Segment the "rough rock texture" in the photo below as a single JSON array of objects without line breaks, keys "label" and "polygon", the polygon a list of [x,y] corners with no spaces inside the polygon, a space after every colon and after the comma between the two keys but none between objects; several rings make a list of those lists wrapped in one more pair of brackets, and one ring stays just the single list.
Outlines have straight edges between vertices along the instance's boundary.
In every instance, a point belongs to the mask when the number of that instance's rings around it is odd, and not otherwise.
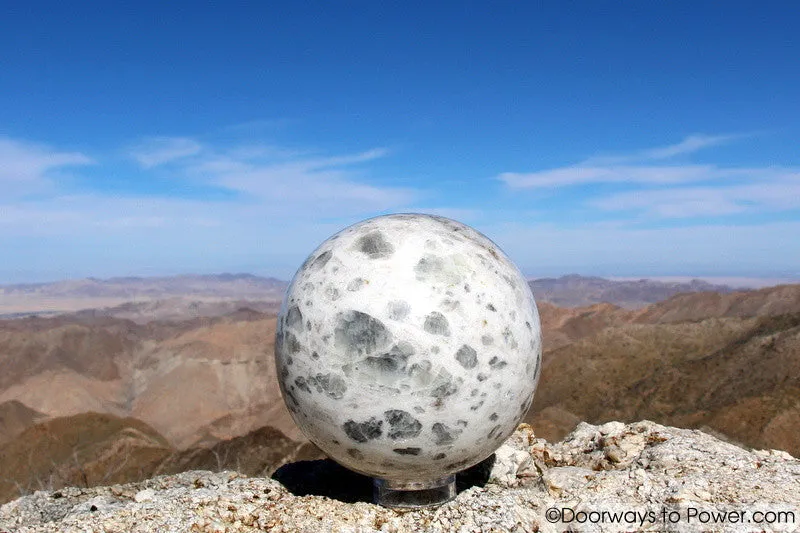
[{"label": "rough rock texture", "polygon": [[[463,490],[455,500],[435,509],[401,512],[382,508],[366,502],[343,503],[327,478],[325,487],[314,487],[312,475],[303,493],[314,494],[323,490],[332,497],[296,496],[274,479],[249,478],[230,472],[215,474],[199,471],[161,477],[139,483],[88,489],[71,488],[55,492],[38,492],[0,507],[0,531],[135,532],[173,531],[210,532],[293,531],[561,531],[568,529],[575,531],[796,531],[800,525],[800,461],[781,451],[748,451],[698,431],[670,428],[647,422],[628,424],[613,422],[598,426],[582,424],[561,443],[553,444],[535,438],[530,427],[522,425],[498,451],[487,483]],[[748,523],[755,511],[793,514],[765,515],[772,523]],[[353,484],[368,483],[368,479],[342,479],[341,490],[353,494]],[[554,513],[573,520],[569,523],[550,523]],[[672,516],[676,521],[664,525],[664,510]],[[746,523],[732,523],[736,516]],[[720,522],[724,510],[727,522]]]}]

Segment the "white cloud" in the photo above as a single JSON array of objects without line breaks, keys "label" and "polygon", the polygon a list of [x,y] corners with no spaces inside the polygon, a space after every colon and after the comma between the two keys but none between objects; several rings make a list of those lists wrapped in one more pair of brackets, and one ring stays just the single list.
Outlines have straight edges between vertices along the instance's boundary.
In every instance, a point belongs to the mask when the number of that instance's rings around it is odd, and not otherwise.
[{"label": "white cloud", "polygon": [[498,179],[506,183],[509,187],[518,189],[526,188],[561,187],[595,183],[667,184],[700,181],[734,176],[752,169],[721,168],[711,165],[664,165],[630,164],[637,161],[659,160],[692,153],[708,147],[724,144],[742,137],[741,135],[712,135],[694,134],[676,144],[649,149],[622,156],[607,156],[590,158],[577,165],[527,173],[517,173],[507,172],[499,175]]},{"label": "white cloud", "polygon": [[723,144],[742,137],[738,135],[723,135],[717,136],[693,135],[674,145],[646,150],[626,156],[611,158],[595,158],[578,165],[529,173],[504,173],[497,177],[512,189],[555,189],[596,184],[613,184],[624,191],[609,194],[583,188],[583,207],[609,212],[624,212],[637,211],[646,215],[661,218],[711,217],[766,211],[800,209],[800,169],[773,166],[757,167],[729,167],[714,165],[684,164],[680,165],[622,164],[636,160],[658,160],[695,152],[706,147]]},{"label": "white cloud", "polygon": [[239,192],[275,212],[311,212],[319,216],[333,216],[357,212],[375,212],[398,207],[414,200],[418,195],[414,189],[371,185],[357,179],[359,173],[353,170],[350,166],[375,160],[389,153],[382,147],[355,154],[329,157],[312,157],[305,154],[296,158],[286,151],[276,158],[274,151],[242,150],[238,149],[201,155],[185,167],[186,175],[220,187]]},{"label": "white cloud", "polygon": [[693,134],[675,144],[647,149],[627,154],[616,156],[602,156],[590,158],[582,164],[587,165],[610,165],[640,161],[668,159],[673,157],[690,154],[706,148],[727,144],[731,142],[749,136],[740,134],[715,135]]},{"label": "white cloud", "polygon": [[153,137],[142,142],[131,151],[131,155],[143,168],[147,169],[199,154],[203,148],[201,144],[194,140],[189,138],[179,137]]},{"label": "white cloud", "polygon": [[[418,195],[414,189],[373,185],[357,178],[361,174],[352,167],[386,156],[388,150],[377,148],[357,153],[326,157],[313,156],[299,150],[283,150],[278,147],[252,144],[227,148],[214,148],[188,138],[156,138],[140,144],[137,156],[145,172],[160,164],[171,163],[170,175],[188,191],[195,187],[216,187],[238,193],[223,200],[189,200],[176,196],[135,196],[86,191],[79,194],[56,188],[46,197],[19,203],[6,203],[0,197],[0,226],[10,235],[79,235],[88,231],[115,232],[122,233],[139,229],[154,229],[184,231],[188,228],[223,228],[227,231],[241,232],[260,227],[276,231],[282,226],[287,228],[302,221],[370,215],[398,208],[416,199]],[[39,167],[30,164],[23,168],[42,170],[59,165],[89,162],[85,156],[55,152],[34,152],[29,148],[26,153],[38,156]],[[10,160],[30,163],[33,156],[24,159],[18,156]]]},{"label": "white cloud", "polygon": [[62,152],[47,146],[8,139],[0,136],[0,187],[2,194],[0,198],[39,191],[49,186],[47,177],[50,172],[68,167],[93,164],[93,160],[84,154],[76,152]]},{"label": "white cloud", "polygon": [[655,189],[624,192],[594,200],[591,204],[601,209],[612,211],[639,210],[656,215],[673,218],[724,215],[766,210],[773,211],[800,209],[800,173],[775,178],[771,173],[765,173],[761,180],[753,179],[750,183],[739,185],[726,185],[714,187],[689,187],[670,189]]},{"label": "white cloud", "polygon": [[0,205],[0,227],[8,234],[19,236],[55,235],[78,236],[91,232],[104,233],[140,228],[167,228],[184,231],[188,228],[220,225],[219,219],[214,216],[213,206],[205,202],[175,199],[141,198],[129,198],[118,196],[104,196],[93,194],[68,195],[31,201],[20,204]]},{"label": "white cloud", "polygon": [[536,188],[548,188],[600,183],[664,184],[681,183],[714,179],[728,175],[739,175],[738,169],[723,169],[706,165],[688,165],[685,166],[575,166],[529,173],[502,173],[498,178],[513,189]]},{"label": "white cloud", "polygon": [[702,149],[714,146],[725,144],[741,137],[740,135],[718,135],[714,136],[699,134],[691,135],[680,142],[672,145],[645,150],[640,154],[640,158],[645,159],[663,159],[681,155],[693,153]]}]

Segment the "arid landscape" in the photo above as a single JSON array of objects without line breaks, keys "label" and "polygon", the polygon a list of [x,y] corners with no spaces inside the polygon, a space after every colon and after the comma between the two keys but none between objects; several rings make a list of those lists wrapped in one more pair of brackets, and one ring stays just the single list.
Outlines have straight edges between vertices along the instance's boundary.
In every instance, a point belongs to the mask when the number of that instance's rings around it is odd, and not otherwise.
[{"label": "arid landscape", "polygon": [[[273,355],[276,314],[286,282],[247,275],[226,275],[79,281],[0,288],[0,306],[6,316],[0,325],[0,502],[37,489],[114,483],[191,469],[232,469],[253,475],[269,474],[286,461],[318,457],[320,452],[302,437],[284,407],[275,378]],[[590,422],[650,420],[679,427],[699,428],[743,446],[781,449],[800,456],[800,284],[745,291],[699,282],[614,281],[576,276],[531,281],[542,319],[545,351],[542,376],[533,406],[526,418],[539,436],[557,441],[583,419]],[[112,302],[104,307],[95,307],[98,301]]]}]

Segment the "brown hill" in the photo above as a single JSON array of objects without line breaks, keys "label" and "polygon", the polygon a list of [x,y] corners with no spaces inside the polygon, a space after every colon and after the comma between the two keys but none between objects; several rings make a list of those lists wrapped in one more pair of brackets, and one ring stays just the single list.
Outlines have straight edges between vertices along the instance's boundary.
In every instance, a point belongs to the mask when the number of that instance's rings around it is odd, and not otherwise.
[{"label": "brown hill", "polygon": [[153,428],[134,418],[121,418],[106,414],[86,413],[79,415],[54,419],[28,428],[0,446],[0,504],[11,499],[35,490],[53,490],[66,486],[86,487],[139,481],[156,475],[194,470],[235,470],[250,476],[269,476],[280,466],[290,461],[322,458],[323,454],[312,444],[293,441],[274,428],[262,427],[238,438],[217,442],[213,446],[176,450]]},{"label": "brown hill", "polygon": [[560,307],[547,302],[537,302],[542,323],[544,348],[545,352],[597,334],[607,327],[615,327],[630,323],[649,324],[687,322],[710,318],[772,316],[800,311],[800,285],[783,285],[764,289],[724,294],[713,292],[703,292],[688,294],[679,294],[640,310],[630,310],[608,303],[596,304],[584,307]]},{"label": "brown hill", "polygon": [[317,459],[324,457],[323,453],[311,443],[293,441],[274,428],[267,426],[252,431],[242,436],[218,442],[209,447],[197,447],[180,451],[176,451],[164,460],[155,471],[153,475],[172,474],[192,470],[209,470],[213,471],[234,470],[250,476],[268,477],[281,465],[291,461]]},{"label": "brown hill", "polygon": [[715,292],[704,292],[692,294],[680,294],[643,310],[634,320],[638,323],[668,323],[699,320],[714,317],[743,317],[772,316],[789,313],[800,312],[800,283],[791,285],[783,285],[752,291],[723,294]]},{"label": "brown hill", "polygon": [[30,427],[8,442],[0,445],[0,501],[5,501],[30,490],[51,489],[69,485],[86,486],[118,483],[145,478],[171,451],[168,442],[148,425],[131,418],[120,418],[105,414],[85,413],[71,417],[58,418]]},{"label": "brown hill", "polygon": [[[535,424],[556,429],[546,437],[555,439],[568,428],[553,423],[552,412],[564,412],[591,422],[618,420],[648,419],[684,427],[709,427],[749,446],[785,449],[795,455],[800,455],[800,347],[800,313],[754,318],[717,318],[674,324],[633,324],[606,329],[594,336],[545,354],[540,385],[528,419]],[[574,421],[562,416],[566,425]]]},{"label": "brown hill", "polygon": [[543,349],[546,351],[570,344],[585,337],[593,336],[608,327],[621,325],[628,322],[635,316],[634,312],[626,310],[609,303],[596,304],[586,307],[562,308],[546,302],[537,303],[542,325],[543,335]]},{"label": "brown hill", "polygon": [[14,400],[6,402],[0,403],[0,444],[12,439],[29,427],[42,420],[47,417],[45,415],[29,408],[19,401]]},{"label": "brown hill", "polygon": [[294,438],[300,436],[281,400],[275,377],[273,355],[275,318],[252,310],[239,310],[225,317],[199,318],[181,322],[155,322],[140,324],[115,318],[78,315],[0,321],[0,402],[16,400],[48,416],[68,416],[86,412],[103,412],[121,416],[133,416],[153,426],[176,447],[188,447],[199,441],[211,442],[236,436],[265,425],[272,425]]},{"label": "brown hill", "polygon": [[131,302],[126,302],[117,306],[98,309],[89,309],[76,312],[75,317],[106,317],[126,319],[141,324],[145,324],[156,321],[182,321],[204,317],[211,317],[230,316],[236,313],[251,311],[260,313],[277,314],[281,302],[277,300],[203,300],[181,297],[171,297],[173,298]]}]

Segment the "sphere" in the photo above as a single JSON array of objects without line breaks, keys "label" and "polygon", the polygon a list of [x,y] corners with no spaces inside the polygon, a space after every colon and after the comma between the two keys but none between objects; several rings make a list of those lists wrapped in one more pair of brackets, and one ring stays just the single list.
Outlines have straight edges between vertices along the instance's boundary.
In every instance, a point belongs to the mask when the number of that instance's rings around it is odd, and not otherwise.
[{"label": "sphere", "polygon": [[275,356],[279,383],[288,409],[304,434],[330,457],[346,467],[374,477],[402,482],[425,482],[453,474],[486,459],[513,432],[531,404],[541,367],[541,332],[538,312],[529,286],[519,270],[491,240],[470,227],[446,218],[419,214],[399,214],[375,217],[348,227],[322,243],[301,266],[288,288],[278,318]]}]

